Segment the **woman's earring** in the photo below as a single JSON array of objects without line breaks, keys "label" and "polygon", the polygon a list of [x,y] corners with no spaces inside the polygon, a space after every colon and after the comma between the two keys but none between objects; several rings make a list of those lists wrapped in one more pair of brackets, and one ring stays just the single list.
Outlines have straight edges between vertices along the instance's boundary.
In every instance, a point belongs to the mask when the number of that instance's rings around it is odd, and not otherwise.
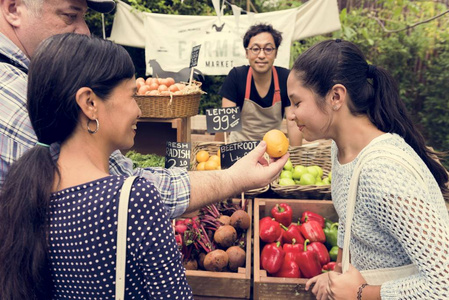
[{"label": "woman's earring", "polygon": [[98,131],[99,127],[99,123],[98,119],[95,119],[96,125],[96,126],[95,130],[91,130],[89,127],[89,125],[92,120],[89,119],[87,123],[87,129],[90,134],[94,134]]},{"label": "woman's earring", "polygon": [[331,108],[335,111],[339,109],[339,106],[335,105]]}]

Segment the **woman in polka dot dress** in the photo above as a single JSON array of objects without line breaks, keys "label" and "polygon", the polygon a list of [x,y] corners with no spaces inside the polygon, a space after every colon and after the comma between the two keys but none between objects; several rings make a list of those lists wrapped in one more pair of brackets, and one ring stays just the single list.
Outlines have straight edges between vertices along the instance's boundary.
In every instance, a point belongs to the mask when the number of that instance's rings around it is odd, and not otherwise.
[{"label": "woman in polka dot dress", "polygon": [[[108,41],[77,34],[65,34],[52,37],[43,42],[37,51],[30,66],[28,89],[28,108],[31,121],[39,142],[16,162],[10,170],[3,187],[0,203],[0,299],[115,299],[115,272],[118,201],[125,177],[109,175],[108,158],[115,149],[128,149],[133,145],[137,121],[141,113],[133,97],[136,91],[133,62],[124,48]],[[128,213],[125,294],[125,299],[192,299],[192,293],[187,281],[167,214],[158,192],[149,180],[137,178],[131,190]],[[56,142],[62,143],[58,162],[53,161],[49,148]]]}]

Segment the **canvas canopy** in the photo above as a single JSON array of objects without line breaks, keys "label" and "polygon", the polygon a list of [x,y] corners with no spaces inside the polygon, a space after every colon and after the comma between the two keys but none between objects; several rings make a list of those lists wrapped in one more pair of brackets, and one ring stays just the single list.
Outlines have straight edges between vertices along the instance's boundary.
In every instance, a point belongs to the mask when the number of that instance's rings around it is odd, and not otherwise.
[{"label": "canvas canopy", "polygon": [[255,13],[241,14],[241,9],[233,6],[233,15],[222,16],[219,9],[217,16],[197,16],[171,15],[141,12],[122,2],[118,2],[110,39],[118,44],[141,48],[145,48],[146,72],[149,76],[158,68],[166,71],[177,72],[189,69],[192,47],[201,45],[198,60],[198,64],[196,68],[206,75],[227,75],[231,67],[248,64],[242,42],[243,35],[250,26],[257,23],[269,23],[276,29],[282,32],[283,42],[279,48],[275,64],[287,68],[289,67],[290,51],[291,42],[313,36],[335,31],[341,29],[337,0],[310,0],[298,8],[264,13]]}]

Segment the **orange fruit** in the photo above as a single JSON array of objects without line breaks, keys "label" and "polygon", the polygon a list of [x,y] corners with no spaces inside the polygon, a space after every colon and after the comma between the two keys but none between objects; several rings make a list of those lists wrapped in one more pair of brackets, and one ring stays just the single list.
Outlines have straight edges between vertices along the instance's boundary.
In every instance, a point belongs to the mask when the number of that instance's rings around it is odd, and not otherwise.
[{"label": "orange fruit", "polygon": [[200,162],[197,166],[197,168],[195,168],[199,171],[201,171],[205,170],[205,166],[206,162]]},{"label": "orange fruit", "polygon": [[197,154],[196,156],[197,162],[204,162],[208,161],[209,157],[209,153],[208,152],[204,150],[200,150]]},{"label": "orange fruit", "polygon": [[207,170],[217,170],[218,166],[219,166],[217,162],[213,160],[208,160],[205,164],[204,169]]},{"label": "orange fruit", "polygon": [[267,143],[267,147],[266,151],[270,157],[277,158],[282,156],[287,152],[289,144],[289,141],[283,132],[277,129],[274,129],[269,131],[264,135],[263,140]]},{"label": "orange fruit", "polygon": [[220,165],[220,157],[217,155],[211,155],[209,159],[209,161],[213,161],[217,162],[218,165]]}]

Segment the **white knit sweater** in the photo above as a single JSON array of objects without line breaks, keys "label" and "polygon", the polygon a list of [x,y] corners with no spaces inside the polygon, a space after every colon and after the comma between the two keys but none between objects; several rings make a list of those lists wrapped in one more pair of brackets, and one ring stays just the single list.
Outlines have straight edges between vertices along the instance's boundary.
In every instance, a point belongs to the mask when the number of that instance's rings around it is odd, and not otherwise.
[{"label": "white knit sweater", "polygon": [[[385,282],[381,287],[381,299],[449,299],[449,216],[438,184],[425,164],[411,147],[397,134],[385,134],[374,139],[361,153],[374,145],[392,145],[405,151],[417,162],[427,187],[428,193],[419,180],[415,180],[411,172],[398,163],[388,159],[373,160],[363,166],[360,176],[352,227],[350,246],[351,262],[357,270],[365,270],[403,266],[412,263],[417,266],[419,273],[399,280]],[[332,199],[339,217],[339,224],[338,246],[343,247],[346,205],[351,175],[360,155],[350,163],[340,164],[337,158],[338,149],[333,141],[331,150],[332,160]]]}]

